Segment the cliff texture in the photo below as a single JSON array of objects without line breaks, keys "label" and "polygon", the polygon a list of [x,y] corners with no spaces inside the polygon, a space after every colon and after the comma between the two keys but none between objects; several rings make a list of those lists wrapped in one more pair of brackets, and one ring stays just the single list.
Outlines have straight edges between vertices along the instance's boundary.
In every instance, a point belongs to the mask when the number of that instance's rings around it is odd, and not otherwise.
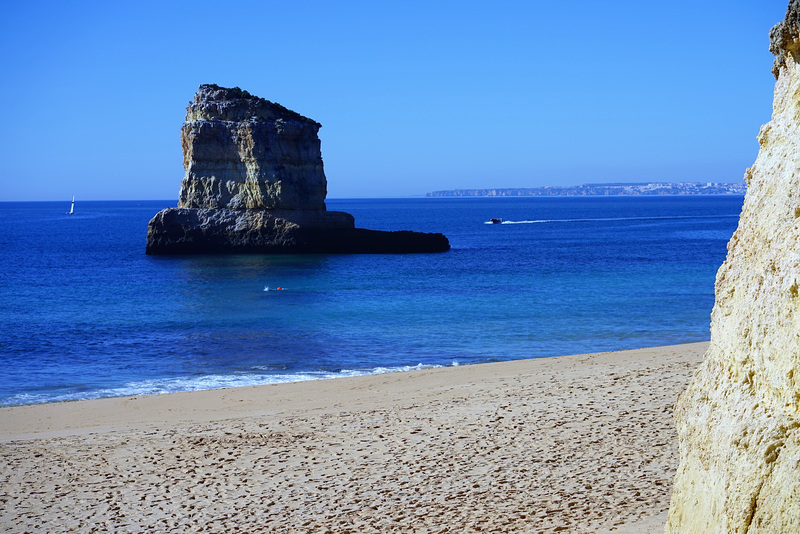
[{"label": "cliff texture", "polygon": [[323,168],[318,132],[320,124],[285,108],[237,88],[229,89],[213,85],[201,85],[187,111],[181,134],[185,175],[181,183],[178,207],[162,210],[148,223],[147,254],[248,253],[314,253],[318,252],[351,253],[433,252],[449,250],[449,242],[444,235],[403,231],[383,232],[355,228],[353,217],[346,213],[326,211],[327,183]]},{"label": "cliff texture", "polygon": [[278,105],[238,89],[227,89],[212,85],[202,85],[189,105],[181,132],[185,174],[181,184],[179,207],[189,208],[276,209],[323,209],[327,190],[318,134],[320,124]]},{"label": "cliff texture", "polygon": [[781,533],[800,532],[800,77],[798,23],[800,0],[791,0],[785,20],[770,31],[771,51],[778,55],[775,64],[776,81],[772,119],[759,133],[760,152],[753,166],[744,174],[748,187],[738,227],[729,244],[727,258],[717,274],[711,329],[711,342],[704,361],[687,390],[680,395],[675,410],[681,456],[674,486],[666,533]]}]

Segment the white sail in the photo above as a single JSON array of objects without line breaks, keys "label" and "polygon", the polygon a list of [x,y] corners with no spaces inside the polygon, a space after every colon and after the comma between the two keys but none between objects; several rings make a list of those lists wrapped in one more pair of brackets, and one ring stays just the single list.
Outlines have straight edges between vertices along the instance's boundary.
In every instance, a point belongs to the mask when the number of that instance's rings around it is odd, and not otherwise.
[{"label": "white sail", "polygon": [[68,214],[72,215],[74,213],[74,209],[75,197],[73,194],[71,206],[70,210]]}]

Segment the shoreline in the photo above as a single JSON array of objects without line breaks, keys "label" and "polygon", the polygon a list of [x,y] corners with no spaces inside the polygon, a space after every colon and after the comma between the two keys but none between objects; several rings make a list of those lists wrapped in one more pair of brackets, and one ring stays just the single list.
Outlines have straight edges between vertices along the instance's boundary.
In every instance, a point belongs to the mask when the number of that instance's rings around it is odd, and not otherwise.
[{"label": "shoreline", "polygon": [[457,524],[465,531],[526,532],[626,532],[657,532],[663,530],[677,458],[677,444],[672,419],[672,405],[702,359],[708,342],[633,350],[448,367],[310,381],[133,397],[122,397],[0,408],[0,494],[4,503],[0,521],[14,532],[45,527],[85,533],[99,525],[120,531],[185,530],[205,525],[204,531],[303,532],[325,528],[332,532],[437,532]]}]

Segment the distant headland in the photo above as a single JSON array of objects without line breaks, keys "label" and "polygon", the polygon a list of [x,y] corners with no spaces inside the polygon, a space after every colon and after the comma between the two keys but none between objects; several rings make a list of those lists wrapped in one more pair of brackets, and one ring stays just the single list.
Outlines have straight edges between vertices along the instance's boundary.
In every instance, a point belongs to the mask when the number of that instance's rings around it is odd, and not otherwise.
[{"label": "distant headland", "polygon": [[645,183],[606,183],[586,184],[574,186],[548,186],[533,188],[460,189],[436,191],[427,193],[426,197],[510,197],[533,196],[640,196],[663,195],[744,195],[746,191],[746,183],[688,182],[649,182]]}]

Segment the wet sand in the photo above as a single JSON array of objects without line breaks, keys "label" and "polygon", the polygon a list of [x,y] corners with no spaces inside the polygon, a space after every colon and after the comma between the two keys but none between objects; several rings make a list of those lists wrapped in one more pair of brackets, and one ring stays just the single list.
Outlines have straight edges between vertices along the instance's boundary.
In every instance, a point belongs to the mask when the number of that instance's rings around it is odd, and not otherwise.
[{"label": "wet sand", "polygon": [[390,533],[399,532],[650,533],[663,532],[678,452],[671,407],[702,358],[707,342],[657,348],[436,369],[298,383],[140,397],[95,400],[0,409],[0,526],[4,532],[269,532]]}]

